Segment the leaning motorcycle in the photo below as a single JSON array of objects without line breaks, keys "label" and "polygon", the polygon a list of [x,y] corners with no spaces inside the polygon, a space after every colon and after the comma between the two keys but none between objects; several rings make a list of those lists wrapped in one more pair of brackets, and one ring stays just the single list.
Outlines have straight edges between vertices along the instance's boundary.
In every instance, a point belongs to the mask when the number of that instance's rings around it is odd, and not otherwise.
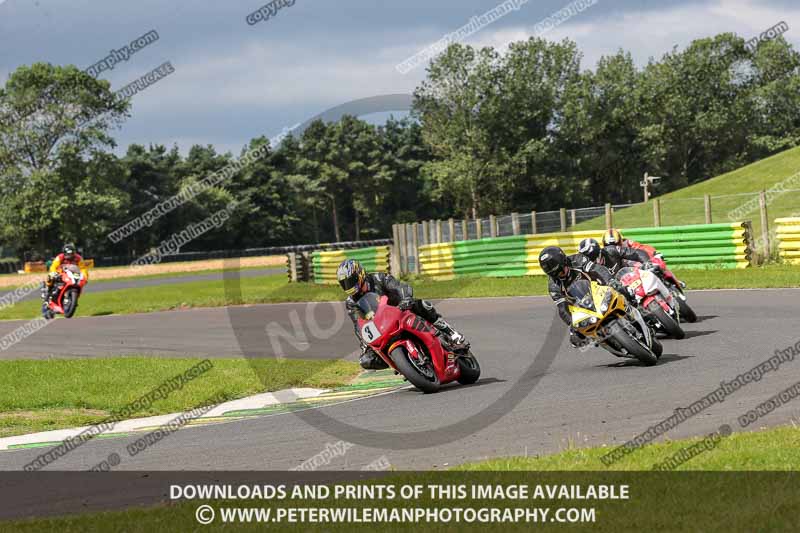
[{"label": "leaning motorcycle", "polygon": [[681,321],[687,321],[692,323],[696,322],[698,318],[695,312],[690,306],[683,288],[673,280],[668,278],[663,274],[666,269],[666,263],[659,257],[653,257],[650,262],[656,267],[655,272],[673,296],[678,304],[679,313]]},{"label": "leaning motorcycle", "polygon": [[616,273],[616,278],[624,285],[629,288],[630,292],[634,295],[646,321],[657,331],[661,331],[676,339],[681,339],[685,337],[685,333],[681,327],[677,300],[664,284],[653,272],[635,267],[624,267]]},{"label": "leaning motorcycle", "polygon": [[572,328],[617,357],[635,358],[647,365],[655,365],[663,349],[639,311],[628,303],[624,296],[610,287],[585,280],[578,280],[571,285],[567,292],[569,301],[568,309],[571,314]]},{"label": "leaning motorcycle", "polygon": [[54,318],[56,314],[63,314],[65,318],[71,318],[74,314],[78,305],[78,300],[87,281],[86,278],[78,267],[74,265],[67,265],[61,269],[60,276],[54,281],[55,285],[52,290],[52,296],[48,297],[46,286],[42,288],[44,301],[42,311],[44,318],[49,319]]},{"label": "leaning motorcycle", "polygon": [[362,296],[357,303],[358,325],[362,339],[392,368],[418,389],[425,393],[432,393],[438,391],[442,385],[455,381],[465,385],[477,382],[481,371],[477,360],[470,350],[468,346],[453,347],[443,340],[433,326],[412,312],[388,304],[388,299],[385,295],[380,296],[372,291]]}]

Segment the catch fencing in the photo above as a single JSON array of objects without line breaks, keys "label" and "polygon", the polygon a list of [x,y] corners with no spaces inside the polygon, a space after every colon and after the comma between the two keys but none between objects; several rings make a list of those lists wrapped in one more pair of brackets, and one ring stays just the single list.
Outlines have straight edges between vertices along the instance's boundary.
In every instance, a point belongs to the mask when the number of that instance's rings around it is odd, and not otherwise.
[{"label": "catch fencing", "polygon": [[[538,256],[542,249],[548,246],[559,246],[568,254],[576,253],[580,240],[587,238],[602,239],[602,230],[590,230],[504,237],[488,238],[478,240],[431,244],[419,247],[419,273],[438,279],[451,279],[456,277],[472,275],[496,277],[505,277],[544,274],[538,266]],[[638,228],[622,229],[624,237],[654,246],[662,253],[670,264],[684,268],[743,268],[750,265],[752,238],[749,223],[739,222],[727,224],[708,224],[684,226]],[[402,269],[407,258],[401,257],[399,261]]]}]

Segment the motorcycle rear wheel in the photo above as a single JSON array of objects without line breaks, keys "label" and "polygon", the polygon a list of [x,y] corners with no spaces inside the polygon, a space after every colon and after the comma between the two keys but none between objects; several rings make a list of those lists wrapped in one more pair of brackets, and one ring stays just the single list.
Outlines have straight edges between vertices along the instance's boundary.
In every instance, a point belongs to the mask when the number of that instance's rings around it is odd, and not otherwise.
[{"label": "motorcycle rear wheel", "polygon": [[410,360],[409,356],[406,350],[403,346],[398,346],[389,354],[397,369],[411,384],[424,393],[433,393],[439,390],[441,386],[440,380],[431,366],[430,370],[433,378],[431,378],[422,374]]},{"label": "motorcycle rear wheel", "polygon": [[673,298],[678,302],[680,319],[682,321],[686,321],[692,323],[696,322],[698,318],[694,310],[691,308],[682,292],[675,288],[672,289]]}]

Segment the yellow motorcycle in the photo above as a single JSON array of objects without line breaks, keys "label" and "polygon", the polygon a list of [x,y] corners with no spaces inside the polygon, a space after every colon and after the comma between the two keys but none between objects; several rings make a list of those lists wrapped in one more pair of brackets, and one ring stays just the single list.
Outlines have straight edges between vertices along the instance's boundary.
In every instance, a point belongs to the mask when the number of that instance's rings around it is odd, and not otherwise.
[{"label": "yellow motorcycle", "polygon": [[647,365],[655,365],[663,350],[661,344],[656,340],[653,332],[637,309],[629,304],[623,295],[609,287],[585,280],[577,280],[568,289],[568,309],[571,313],[573,329],[616,356],[637,359]]}]

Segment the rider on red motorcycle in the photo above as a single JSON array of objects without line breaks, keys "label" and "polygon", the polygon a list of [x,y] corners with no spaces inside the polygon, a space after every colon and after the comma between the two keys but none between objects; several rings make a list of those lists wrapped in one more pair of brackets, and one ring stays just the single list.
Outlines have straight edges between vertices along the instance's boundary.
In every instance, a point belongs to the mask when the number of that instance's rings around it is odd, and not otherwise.
[{"label": "rider on red motorcycle", "polygon": [[648,258],[643,262],[649,262],[656,267],[658,271],[663,274],[664,278],[671,282],[678,287],[685,287],[685,284],[679,280],[667,267],[662,255],[652,246],[644,244],[628,239],[624,239],[619,231],[612,228],[605,232],[602,238],[604,247],[613,246],[617,246],[622,250],[626,248],[636,250],[644,253]]},{"label": "rider on red motorcycle", "polygon": [[341,287],[348,296],[346,300],[346,307],[348,314],[353,322],[356,335],[360,342],[362,353],[359,362],[363,368],[376,370],[387,368],[386,363],[365,344],[359,333],[358,322],[357,303],[360,297],[369,292],[387,296],[389,305],[396,306],[402,309],[411,311],[433,325],[452,345],[460,345],[466,343],[464,336],[452,328],[439,314],[430,302],[413,298],[413,291],[410,286],[399,281],[389,274],[383,273],[367,273],[359,261],[348,259],[340,264],[337,270],[337,278]]},{"label": "rider on red motorcycle", "polygon": [[62,266],[71,265],[77,265],[86,280],[88,281],[88,271],[81,255],[77,253],[75,245],[71,243],[66,243],[63,247],[62,252],[55,257],[51,263],[46,281],[47,293],[47,299],[51,298],[54,286],[54,282],[60,277]]}]

